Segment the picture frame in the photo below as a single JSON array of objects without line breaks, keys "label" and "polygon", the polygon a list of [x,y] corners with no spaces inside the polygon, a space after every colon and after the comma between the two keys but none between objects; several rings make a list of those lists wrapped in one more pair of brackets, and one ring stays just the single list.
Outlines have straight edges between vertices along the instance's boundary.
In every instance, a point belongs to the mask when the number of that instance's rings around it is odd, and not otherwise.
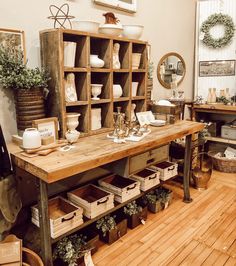
[{"label": "picture frame", "polygon": [[49,117],[51,118],[46,118],[34,120],[32,122],[32,127],[37,128],[42,138],[43,137],[48,137],[53,136],[55,142],[58,138],[58,126],[59,126],[58,122],[58,118],[56,117]]},{"label": "picture frame", "polygon": [[182,61],[178,61],[177,63],[177,67],[176,74],[180,76],[182,76],[184,72],[184,68],[183,63]]},{"label": "picture frame", "polygon": [[234,76],[235,74],[235,60],[215,60],[213,61],[200,61],[199,64],[199,77],[208,77],[227,76]]},{"label": "picture frame", "polygon": [[137,12],[137,0],[94,0],[95,3],[98,4],[110,7],[121,10],[128,12],[133,13]]},{"label": "picture frame", "polygon": [[26,62],[26,58],[25,39],[25,34],[23,30],[8,29],[0,28],[0,44],[4,46],[10,46],[12,47],[21,49],[23,53],[24,58],[24,62]]},{"label": "picture frame", "polygon": [[151,121],[154,121],[155,119],[155,118],[152,112],[150,111],[146,111],[144,112],[137,112],[136,115],[139,122],[140,126],[149,125],[150,125]]}]

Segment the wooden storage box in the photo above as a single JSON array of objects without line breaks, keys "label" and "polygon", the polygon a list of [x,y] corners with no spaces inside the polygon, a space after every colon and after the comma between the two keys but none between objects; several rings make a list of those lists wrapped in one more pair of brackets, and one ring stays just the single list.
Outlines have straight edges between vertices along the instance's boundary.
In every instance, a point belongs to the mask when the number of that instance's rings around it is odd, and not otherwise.
[{"label": "wooden storage box", "polygon": [[[83,219],[82,212],[83,214],[83,209],[75,205],[62,197],[59,196],[49,200],[48,204],[50,223],[51,238],[56,238],[72,229],[77,227],[83,223]],[[31,207],[32,215],[32,223],[39,227],[39,215],[38,206],[36,205]]]},{"label": "wooden storage box", "polygon": [[154,203],[148,203],[148,210],[153,213],[157,213],[161,211],[163,209],[161,204],[160,200],[158,200]]},{"label": "wooden storage box", "polygon": [[136,180],[140,181],[141,184],[140,187],[142,191],[145,191],[159,184],[160,182],[159,178],[160,174],[160,172],[155,170],[146,168],[146,169],[143,170],[137,173],[132,175],[132,178]]},{"label": "wooden storage box", "polygon": [[116,228],[111,230],[112,231],[107,232],[105,236],[102,235],[104,234],[100,231],[99,230],[100,239],[105,242],[109,244],[109,245],[113,243],[123,236],[127,233],[127,219],[122,219],[121,221],[117,222]]},{"label": "wooden storage box", "polygon": [[102,189],[94,185],[89,184],[89,185],[84,186],[67,193],[69,199],[75,204],[82,207],[84,210],[84,214],[86,217],[91,219],[113,208],[114,206],[114,196],[113,194]]},{"label": "wooden storage box", "polygon": [[147,217],[147,206],[146,206],[142,208],[142,211],[136,214],[134,214],[130,216],[131,215],[126,215],[128,228],[131,228],[132,229],[136,227],[142,223],[141,221],[143,220],[146,221]]},{"label": "wooden storage box", "polygon": [[160,172],[160,179],[163,181],[165,181],[177,175],[178,173],[178,165],[179,164],[167,161],[166,161],[159,163],[151,166],[151,168]]},{"label": "wooden storage box", "polygon": [[177,105],[167,106],[162,105],[158,105],[154,104],[153,106],[152,104],[152,112],[155,113],[164,114],[179,115],[181,112],[181,106]]},{"label": "wooden storage box", "polygon": [[100,186],[104,187],[106,190],[110,191],[115,194],[115,201],[122,203],[140,194],[140,182],[132,179],[123,177],[118,175],[110,175],[103,178],[98,181]]}]

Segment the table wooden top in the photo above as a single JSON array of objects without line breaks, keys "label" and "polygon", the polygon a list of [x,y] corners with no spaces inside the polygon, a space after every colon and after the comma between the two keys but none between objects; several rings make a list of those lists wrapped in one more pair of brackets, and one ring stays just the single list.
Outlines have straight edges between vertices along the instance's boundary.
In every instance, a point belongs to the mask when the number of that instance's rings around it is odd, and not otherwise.
[{"label": "table wooden top", "polygon": [[56,151],[46,156],[39,156],[32,158],[25,157],[19,152],[12,152],[11,155],[14,165],[26,171],[48,183],[52,183],[65,178],[114,161],[133,155],[144,152],[151,149],[168,143],[178,138],[201,131],[205,125],[201,123],[190,121],[180,121],[172,125],[168,125],[161,127],[150,127],[152,132],[139,142],[131,142],[131,141],[121,144],[114,143],[112,139],[108,139],[105,134],[101,134],[79,139],[74,148],[66,152]]},{"label": "table wooden top", "polygon": [[236,113],[236,106],[230,106],[218,103],[214,104],[210,104],[194,105],[194,110],[200,112],[204,112],[227,113],[232,113],[232,114]]}]

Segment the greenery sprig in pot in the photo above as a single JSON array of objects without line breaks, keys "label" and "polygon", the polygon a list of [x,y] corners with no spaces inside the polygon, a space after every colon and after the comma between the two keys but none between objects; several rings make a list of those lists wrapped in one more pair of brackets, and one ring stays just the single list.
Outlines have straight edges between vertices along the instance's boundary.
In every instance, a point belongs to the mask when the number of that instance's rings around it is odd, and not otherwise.
[{"label": "greenery sprig in pot", "polygon": [[7,47],[0,45],[0,86],[4,89],[8,89],[12,90],[14,94],[16,110],[17,122],[17,127],[19,130],[23,130],[28,127],[31,127],[32,120],[37,119],[44,118],[45,116],[44,103],[43,92],[46,87],[47,89],[49,79],[50,79],[46,70],[42,69],[40,70],[38,67],[34,68],[29,68],[24,61],[23,51],[15,48]]},{"label": "greenery sprig in pot", "polygon": [[142,208],[144,207],[138,205],[136,202],[137,201],[132,201],[125,206],[123,210],[125,215],[126,215],[128,224],[128,227],[132,229],[136,227],[140,224],[145,224],[145,220],[147,219],[147,207]]},{"label": "greenery sprig in pot", "polygon": [[86,237],[82,235],[78,235],[77,234],[62,238],[60,241],[58,241],[53,251],[53,259],[56,264],[56,260],[62,260],[66,265],[70,266],[74,266],[78,265],[78,259],[84,256],[83,252],[86,248]]},{"label": "greenery sprig in pot", "polygon": [[96,221],[96,227],[97,229],[101,239],[105,242],[109,244],[111,244],[127,233],[127,219],[123,219],[122,217],[116,218],[116,215],[110,216],[111,215],[107,215]]}]

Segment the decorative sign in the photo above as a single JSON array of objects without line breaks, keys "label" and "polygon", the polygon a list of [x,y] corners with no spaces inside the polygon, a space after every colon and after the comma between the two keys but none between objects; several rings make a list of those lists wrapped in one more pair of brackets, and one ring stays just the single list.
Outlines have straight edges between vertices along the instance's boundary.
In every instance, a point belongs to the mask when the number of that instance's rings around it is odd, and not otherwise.
[{"label": "decorative sign", "polygon": [[40,133],[41,137],[48,137],[53,136],[54,138],[54,140],[55,142],[57,138],[58,140],[58,119],[55,117],[50,117],[52,118],[48,118],[35,120],[32,121],[32,126],[38,129],[39,133]]}]

